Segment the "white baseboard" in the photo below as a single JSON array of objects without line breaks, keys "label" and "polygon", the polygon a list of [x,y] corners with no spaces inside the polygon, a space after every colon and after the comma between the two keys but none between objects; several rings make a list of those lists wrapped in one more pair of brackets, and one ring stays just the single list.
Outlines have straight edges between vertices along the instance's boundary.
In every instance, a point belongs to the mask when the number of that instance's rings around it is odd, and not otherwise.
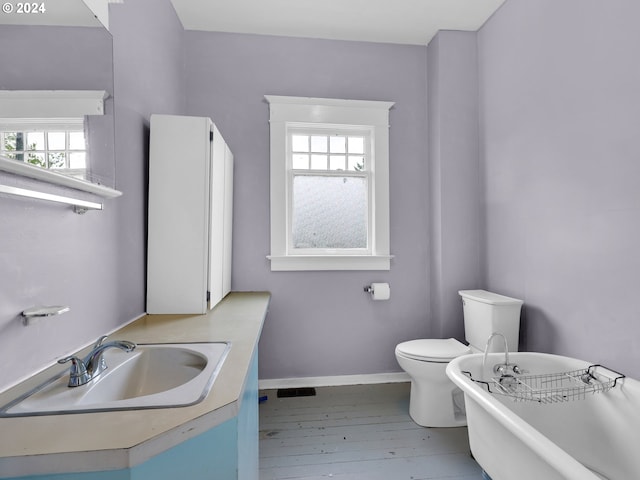
[{"label": "white baseboard", "polygon": [[361,375],[352,375],[313,377],[284,378],[280,379],[259,379],[259,388],[264,390],[268,389],[334,386],[392,383],[409,382],[410,378],[406,372],[397,372],[395,373],[365,374]]}]

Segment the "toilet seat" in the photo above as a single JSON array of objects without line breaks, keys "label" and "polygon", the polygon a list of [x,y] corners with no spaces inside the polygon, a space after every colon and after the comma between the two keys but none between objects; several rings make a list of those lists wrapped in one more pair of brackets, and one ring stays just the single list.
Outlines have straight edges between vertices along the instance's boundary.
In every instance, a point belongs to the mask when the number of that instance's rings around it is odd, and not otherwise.
[{"label": "toilet seat", "polygon": [[453,359],[463,355],[471,353],[471,349],[454,338],[447,339],[422,339],[412,340],[401,343],[396,346],[396,353],[408,358],[425,362],[446,363]]}]

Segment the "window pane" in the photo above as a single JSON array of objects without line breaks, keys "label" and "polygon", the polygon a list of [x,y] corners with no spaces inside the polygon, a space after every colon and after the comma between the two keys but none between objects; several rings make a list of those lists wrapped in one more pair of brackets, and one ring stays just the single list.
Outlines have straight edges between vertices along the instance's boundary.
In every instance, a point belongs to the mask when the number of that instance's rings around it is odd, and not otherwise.
[{"label": "window pane", "polygon": [[296,152],[309,152],[309,135],[292,135],[292,150]]},{"label": "window pane", "polygon": [[311,136],[311,146],[312,152],[328,152],[327,141],[327,136]]},{"label": "window pane", "polygon": [[13,132],[2,132],[2,140],[1,151],[15,151],[16,149],[17,137],[17,133]]},{"label": "window pane", "polygon": [[295,169],[309,169],[309,155],[307,154],[293,154],[292,159],[292,168]]},{"label": "window pane", "polygon": [[348,170],[355,171],[364,171],[365,167],[365,160],[363,156],[349,156],[348,161]]},{"label": "window pane", "polygon": [[51,132],[46,127],[41,130],[25,131],[0,132],[0,153],[5,157],[25,162],[38,167],[53,169],[68,168],[71,157],[70,149],[74,151],[74,158],[75,168],[86,169],[87,159],[85,135],[82,130],[66,131],[59,126],[51,125]]},{"label": "window pane", "polygon": [[49,167],[50,168],[64,168],[65,166],[65,153],[61,152],[56,152],[54,153],[49,153],[48,157]]},{"label": "window pane", "polygon": [[331,136],[330,139],[330,153],[346,153],[346,137],[340,136]]},{"label": "window pane", "polygon": [[44,132],[27,132],[27,141],[26,150],[45,150],[44,136]]},{"label": "window pane", "polygon": [[66,146],[65,132],[48,132],[47,136],[48,138],[48,148],[51,150],[65,150]]},{"label": "window pane", "polygon": [[348,143],[349,153],[356,154],[364,154],[364,137],[348,137]]},{"label": "window pane", "polygon": [[363,177],[335,177],[298,175],[293,178],[292,240],[294,248],[367,248],[367,180]]},{"label": "window pane", "polygon": [[311,158],[311,169],[326,170],[327,168],[327,155],[312,155]]},{"label": "window pane", "polygon": [[38,166],[42,167],[46,167],[46,165],[44,153],[36,152],[29,152],[27,155],[27,163]]},{"label": "window pane", "polygon": [[345,166],[346,158],[344,155],[331,155],[330,158],[330,164],[329,168],[332,170],[345,170]]},{"label": "window pane", "polygon": [[69,167],[72,169],[82,169],[86,168],[86,152],[74,152],[69,155]]},{"label": "window pane", "polygon": [[85,150],[86,146],[85,141],[84,132],[69,132],[69,148],[72,150]]}]

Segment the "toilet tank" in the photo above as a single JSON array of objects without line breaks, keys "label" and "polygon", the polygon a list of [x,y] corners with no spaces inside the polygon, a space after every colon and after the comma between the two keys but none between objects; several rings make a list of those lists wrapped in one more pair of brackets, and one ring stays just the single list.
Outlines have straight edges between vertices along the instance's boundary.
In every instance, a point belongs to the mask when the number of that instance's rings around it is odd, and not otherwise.
[{"label": "toilet tank", "polygon": [[[483,352],[487,341],[493,332],[500,333],[506,337],[509,351],[518,351],[520,319],[521,307],[524,301],[482,290],[462,290],[457,293],[462,297],[465,333],[465,338],[474,352]],[[500,352],[504,350],[503,343],[500,338],[495,338],[490,347],[489,352]]]}]

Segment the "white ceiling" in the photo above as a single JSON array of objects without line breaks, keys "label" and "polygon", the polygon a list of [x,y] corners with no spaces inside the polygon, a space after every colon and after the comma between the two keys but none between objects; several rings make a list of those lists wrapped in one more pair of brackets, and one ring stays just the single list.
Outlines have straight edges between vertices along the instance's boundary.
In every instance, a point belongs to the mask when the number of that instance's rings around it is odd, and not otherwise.
[{"label": "white ceiling", "polygon": [[185,29],[226,32],[318,38],[419,45],[426,45],[439,30],[454,30],[477,31],[505,0],[171,0]]},{"label": "white ceiling", "polygon": [[18,11],[19,5],[26,6],[30,8],[34,5],[34,2],[19,2],[12,0],[7,2],[2,2],[3,6],[3,11],[0,15],[0,24],[21,25],[48,25],[71,26],[101,26],[101,24],[92,12],[82,0],[67,0],[41,1],[35,2],[36,5],[44,7],[44,11],[39,11],[34,13],[22,13]]},{"label": "white ceiling", "polygon": [[[171,0],[185,29],[211,31],[376,42],[421,45],[426,45],[439,30],[458,30],[477,31],[506,0]],[[82,0],[56,0],[44,3],[47,11],[43,14],[19,14],[15,12],[0,14],[0,24],[30,24],[99,26],[98,21]],[[85,0],[99,16],[109,3],[120,3],[124,0]],[[12,1],[9,5],[18,4]]]}]

